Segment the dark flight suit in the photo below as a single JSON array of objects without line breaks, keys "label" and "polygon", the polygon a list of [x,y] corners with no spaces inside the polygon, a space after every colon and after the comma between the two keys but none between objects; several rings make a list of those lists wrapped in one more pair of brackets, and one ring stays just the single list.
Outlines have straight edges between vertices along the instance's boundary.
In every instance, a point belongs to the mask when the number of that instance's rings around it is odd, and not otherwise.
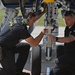
[{"label": "dark flight suit", "polygon": [[[51,70],[50,75],[75,75],[75,41],[73,41],[69,43],[65,43],[64,46],[64,55],[60,56],[57,61],[55,67]],[[71,35],[75,36],[75,25],[74,25],[70,28],[66,27],[65,30],[65,37],[69,37],[67,36]]]},{"label": "dark flight suit", "polygon": [[[11,28],[8,24],[6,27],[5,26],[2,32],[0,34],[0,45],[2,48],[3,59],[0,61],[1,65],[2,63],[3,68],[0,68],[0,75],[16,75],[16,73],[21,72],[25,64],[26,63],[30,48],[30,45],[26,43],[20,43],[20,40],[23,39],[29,38],[31,36],[28,31],[26,25],[23,25],[22,22],[18,22],[20,23],[16,23],[11,26]],[[19,53],[19,55],[16,62],[15,61],[15,57],[14,56],[15,54],[13,53]]]}]

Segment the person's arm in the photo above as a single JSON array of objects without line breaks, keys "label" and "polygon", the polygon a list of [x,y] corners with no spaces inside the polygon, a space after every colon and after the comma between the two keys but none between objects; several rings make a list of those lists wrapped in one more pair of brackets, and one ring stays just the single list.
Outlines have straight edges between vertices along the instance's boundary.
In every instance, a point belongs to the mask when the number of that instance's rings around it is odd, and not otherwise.
[{"label": "person's arm", "polygon": [[39,14],[36,15],[35,20],[36,22],[45,12],[46,14],[47,8],[47,4],[45,4],[43,8],[44,8],[44,11]]},{"label": "person's arm", "polygon": [[47,30],[45,29],[43,30],[42,30],[40,34],[35,38],[32,37],[32,36],[26,39],[25,39],[29,44],[33,46],[37,46],[43,37]]},{"label": "person's arm", "polygon": [[37,15],[36,14],[35,21],[37,21],[45,12],[44,10],[41,14]]},{"label": "person's arm", "polygon": [[48,35],[48,38],[51,40],[56,42],[67,43],[74,41],[75,41],[75,37],[72,35],[71,35],[68,37],[57,37],[56,39],[56,37],[52,35]]}]

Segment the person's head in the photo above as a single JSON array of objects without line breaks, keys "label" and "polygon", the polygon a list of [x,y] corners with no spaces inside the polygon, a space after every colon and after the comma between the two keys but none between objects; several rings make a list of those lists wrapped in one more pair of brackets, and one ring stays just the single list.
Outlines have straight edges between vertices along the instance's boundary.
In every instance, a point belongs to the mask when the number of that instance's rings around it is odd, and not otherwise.
[{"label": "person's head", "polygon": [[30,12],[27,17],[27,22],[28,20],[27,25],[29,26],[34,25],[32,24],[36,21],[35,20],[36,13],[34,13]]},{"label": "person's head", "polygon": [[64,15],[64,19],[67,26],[70,27],[74,25],[75,21],[75,13],[72,11],[66,11]]}]

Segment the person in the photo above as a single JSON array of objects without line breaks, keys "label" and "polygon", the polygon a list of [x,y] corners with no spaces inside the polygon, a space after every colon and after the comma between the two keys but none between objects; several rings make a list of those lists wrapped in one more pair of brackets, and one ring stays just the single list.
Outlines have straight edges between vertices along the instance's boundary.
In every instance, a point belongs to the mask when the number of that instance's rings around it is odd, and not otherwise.
[{"label": "person", "polygon": [[58,57],[58,58],[55,65],[53,69],[51,70],[50,75],[73,75],[74,74],[75,75],[75,15],[73,11],[66,11],[64,14],[64,20],[66,24],[65,30],[64,37],[56,37],[52,35],[48,35],[48,38],[53,41],[58,42],[64,43],[64,54],[62,56]]},{"label": "person", "polygon": [[[30,45],[35,46],[37,46],[41,40],[45,33],[46,31],[47,33],[47,29],[43,29],[39,35],[35,38],[33,38],[33,36],[28,32],[27,27],[28,26],[32,26],[34,22],[40,18],[46,11],[45,11],[46,9],[44,8],[44,11],[41,13],[37,15],[34,13],[29,13],[27,17],[27,21],[22,20],[20,23],[15,23],[11,26],[8,28],[10,29],[8,29],[3,33],[0,34],[0,45],[2,49],[2,53],[3,57],[1,61],[0,60],[2,67],[1,69],[0,67],[0,75],[30,75],[27,73],[23,73],[22,71],[27,60],[28,55],[29,53]],[[19,53],[19,55],[15,64],[15,60],[14,53]],[[23,43],[19,41],[23,39],[26,39],[24,40],[28,42],[27,43]]]}]

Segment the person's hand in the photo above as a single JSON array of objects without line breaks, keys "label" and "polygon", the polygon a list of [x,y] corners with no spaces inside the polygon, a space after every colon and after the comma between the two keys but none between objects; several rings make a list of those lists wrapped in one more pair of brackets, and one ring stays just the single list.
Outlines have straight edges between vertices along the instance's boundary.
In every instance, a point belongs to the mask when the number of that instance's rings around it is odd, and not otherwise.
[{"label": "person's hand", "polygon": [[44,29],[41,31],[43,34],[48,33],[48,29]]},{"label": "person's hand", "polygon": [[52,35],[49,34],[48,37],[51,41],[56,41],[56,37]]},{"label": "person's hand", "polygon": [[44,9],[43,13],[44,12],[47,12],[47,3],[44,2],[42,5],[42,6]]}]

